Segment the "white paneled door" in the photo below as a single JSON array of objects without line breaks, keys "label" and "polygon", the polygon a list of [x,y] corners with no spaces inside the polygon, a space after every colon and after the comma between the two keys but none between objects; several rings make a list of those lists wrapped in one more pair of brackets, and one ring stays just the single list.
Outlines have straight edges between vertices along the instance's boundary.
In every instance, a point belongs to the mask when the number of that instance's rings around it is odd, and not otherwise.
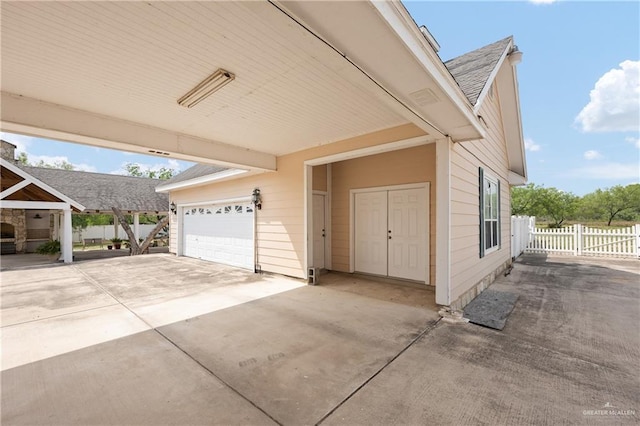
[{"label": "white paneled door", "polygon": [[313,260],[314,258],[313,267],[316,268],[325,268],[325,251],[326,229],[325,209],[326,197],[324,194],[313,194]]},{"label": "white paneled door", "polygon": [[428,278],[428,188],[417,188],[386,190],[370,192],[360,192],[355,194],[355,271],[425,282]]},{"label": "white paneled door", "polygon": [[355,267],[356,271],[380,275],[387,275],[388,252],[387,221],[387,190],[378,192],[355,193]]},{"label": "white paneled door", "polygon": [[253,270],[254,266],[254,257],[253,206],[249,203],[239,203],[218,204],[189,207],[183,208],[183,255],[186,256]]}]

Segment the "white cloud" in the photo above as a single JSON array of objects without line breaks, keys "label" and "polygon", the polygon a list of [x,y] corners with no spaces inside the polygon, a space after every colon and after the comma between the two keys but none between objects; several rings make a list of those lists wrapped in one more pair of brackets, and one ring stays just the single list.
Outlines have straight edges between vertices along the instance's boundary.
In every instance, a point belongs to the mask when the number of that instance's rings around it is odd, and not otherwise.
[{"label": "white cloud", "polygon": [[15,145],[16,145],[16,154],[22,152],[27,152],[27,149],[31,144],[34,141],[39,138],[37,138],[23,135],[0,132],[0,138]]},{"label": "white cloud", "polygon": [[533,152],[539,151],[541,150],[541,146],[533,141],[533,140],[529,138],[525,138],[524,142],[525,144],[525,150]]},{"label": "white cloud", "polygon": [[625,141],[631,143],[635,145],[635,147],[640,149],[640,138],[634,137],[627,137],[626,136]]},{"label": "white cloud", "polygon": [[0,132],[0,138],[15,145],[16,145],[16,155],[23,153],[27,154],[28,162],[35,165],[41,161],[47,164],[66,163],[72,164],[75,170],[93,172],[97,171],[96,167],[83,163],[73,163],[65,156],[58,156],[36,155],[29,153],[28,150],[32,145],[33,142],[42,139],[24,135]]},{"label": "white cloud", "polygon": [[590,93],[590,101],[582,110],[575,119],[576,123],[580,125],[583,131],[588,132],[635,131],[640,130],[640,61],[626,60],[620,64],[620,68],[613,69],[605,73],[596,83],[594,88]]},{"label": "white cloud", "polygon": [[72,164],[74,170],[91,172],[95,172],[97,171],[96,167],[83,163],[73,163],[65,156],[58,156],[36,155],[32,155],[28,154],[28,160],[30,164],[37,164],[41,161],[47,164],[66,163]]},{"label": "white cloud", "polygon": [[557,1],[558,0],[529,0],[530,3],[537,4],[551,4]]},{"label": "white cloud", "polygon": [[587,160],[593,160],[597,159],[602,158],[602,156],[598,151],[594,150],[589,150],[584,153],[584,158]]},{"label": "white cloud", "polygon": [[572,170],[568,174],[569,177],[588,179],[615,180],[632,180],[636,182],[640,181],[640,164],[636,163],[609,163],[599,165],[589,166]]}]

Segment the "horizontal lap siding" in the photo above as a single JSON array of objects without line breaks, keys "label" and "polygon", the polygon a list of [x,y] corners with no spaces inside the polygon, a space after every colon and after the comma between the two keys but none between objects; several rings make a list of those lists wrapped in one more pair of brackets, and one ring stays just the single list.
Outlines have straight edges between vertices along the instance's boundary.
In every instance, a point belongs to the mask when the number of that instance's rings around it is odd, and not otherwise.
[{"label": "horizontal lap siding", "polygon": [[[482,140],[454,144],[451,160],[452,179],[451,202],[452,215],[451,220],[452,227],[451,242],[451,275],[452,301],[454,301],[510,258],[510,191],[508,181],[508,161],[497,96],[493,99],[488,96],[479,112],[488,126],[486,139]],[[485,172],[499,179],[501,187],[501,249],[487,255],[482,260],[479,256],[480,221],[479,214],[479,167],[483,167]]]},{"label": "horizontal lap siding", "polygon": [[322,191],[327,192],[327,165],[319,165],[312,168],[313,177],[312,188],[315,191]]},{"label": "horizontal lap siding", "polygon": [[[304,218],[304,161],[338,153],[422,135],[422,131],[411,124],[394,128],[326,145],[277,158],[277,171],[183,190],[172,191],[170,198],[178,204],[200,202],[249,196],[256,187],[260,188],[262,197],[262,210],[257,210],[257,249],[258,261],[262,270],[300,278],[305,277],[304,262],[305,243]],[[314,190],[326,190],[326,167],[320,166],[313,169]],[[176,253],[178,232],[176,225],[171,227],[171,251]],[[176,224],[177,217],[174,215],[172,223]]]},{"label": "horizontal lap siding", "polygon": [[278,159],[279,172],[271,172],[245,178],[173,192],[172,197],[178,204],[205,201],[228,199],[249,196],[255,187],[260,188],[262,196],[262,210],[256,210],[257,219],[258,261],[262,270],[276,272],[295,277],[303,277],[304,247],[303,248],[304,222],[301,212],[303,208],[303,171],[302,167],[296,168]]},{"label": "horizontal lap siding", "polygon": [[348,272],[350,268],[350,190],[355,189],[414,183],[430,182],[430,198],[429,202],[430,226],[429,248],[430,256],[430,283],[434,284],[435,274],[435,207],[436,203],[435,184],[435,143],[422,146],[339,162],[332,164],[332,269],[339,271]]}]

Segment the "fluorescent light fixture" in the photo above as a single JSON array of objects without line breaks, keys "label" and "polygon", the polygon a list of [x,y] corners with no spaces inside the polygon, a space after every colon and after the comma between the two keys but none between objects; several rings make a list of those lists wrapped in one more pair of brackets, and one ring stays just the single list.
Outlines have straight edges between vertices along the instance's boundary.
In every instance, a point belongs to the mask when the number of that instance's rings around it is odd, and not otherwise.
[{"label": "fluorescent light fixture", "polygon": [[216,91],[220,89],[230,82],[235,79],[235,75],[223,69],[219,69],[199,84],[185,95],[178,99],[178,104],[187,108],[191,108],[209,96]]}]

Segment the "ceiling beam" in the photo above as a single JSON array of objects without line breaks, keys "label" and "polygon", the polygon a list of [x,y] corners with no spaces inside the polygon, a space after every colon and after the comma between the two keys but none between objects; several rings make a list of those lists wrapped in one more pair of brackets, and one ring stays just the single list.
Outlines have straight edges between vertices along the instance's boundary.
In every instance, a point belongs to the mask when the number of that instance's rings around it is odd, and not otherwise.
[{"label": "ceiling beam", "polygon": [[276,159],[274,155],[250,150],[220,142],[187,135],[116,118],[92,113],[10,93],[1,92],[1,111],[0,130],[28,135],[150,155],[161,153],[169,153],[160,157],[242,168],[269,171],[276,171]]}]

